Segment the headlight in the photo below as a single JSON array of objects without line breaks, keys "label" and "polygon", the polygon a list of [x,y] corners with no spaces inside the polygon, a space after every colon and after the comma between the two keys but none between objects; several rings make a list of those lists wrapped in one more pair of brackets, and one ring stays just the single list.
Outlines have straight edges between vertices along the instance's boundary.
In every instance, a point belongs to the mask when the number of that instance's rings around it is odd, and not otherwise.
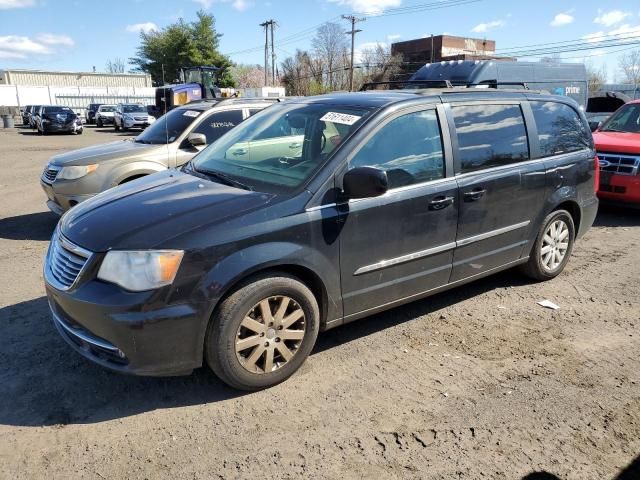
[{"label": "headlight", "polygon": [[108,251],[97,274],[99,279],[119,285],[124,288],[131,291],[142,291],[155,289],[172,283],[182,260],[184,252],[179,250],[165,250],[161,251]]},{"label": "headlight", "polygon": [[79,166],[69,166],[63,167],[57,175],[57,179],[73,180],[76,179],[81,178],[92,172],[96,171],[99,165],[97,164],[91,164],[93,165]]}]

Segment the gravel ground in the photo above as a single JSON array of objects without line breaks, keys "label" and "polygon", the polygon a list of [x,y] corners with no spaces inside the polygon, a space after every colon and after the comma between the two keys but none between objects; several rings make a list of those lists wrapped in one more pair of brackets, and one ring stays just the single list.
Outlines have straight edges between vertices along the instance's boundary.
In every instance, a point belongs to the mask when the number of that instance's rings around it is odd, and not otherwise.
[{"label": "gravel ground", "polygon": [[[214,478],[354,478],[515,479],[640,479],[640,212],[602,208],[594,227],[578,245],[566,270],[557,280],[533,285],[515,272],[507,272],[325,333],[301,371],[281,386],[247,395],[228,389],[204,368],[188,377],[158,379],[121,376],[92,365],[65,346],[50,322],[41,276],[42,260],[57,217],[47,212],[38,179],[48,158],[59,152],[122,137],[111,130],[87,128],[83,136],[38,136],[25,129],[0,130],[0,479],[133,478],[209,479]],[[548,298],[562,307],[554,312],[535,303]],[[529,474],[549,471],[549,476]]]}]

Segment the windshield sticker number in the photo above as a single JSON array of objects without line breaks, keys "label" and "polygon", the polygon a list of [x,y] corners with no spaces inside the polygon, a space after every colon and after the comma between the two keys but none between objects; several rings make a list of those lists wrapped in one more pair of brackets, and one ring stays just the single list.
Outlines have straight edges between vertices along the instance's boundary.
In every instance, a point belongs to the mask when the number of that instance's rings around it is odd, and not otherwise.
[{"label": "windshield sticker number", "polygon": [[329,122],[346,125],[350,126],[356,123],[361,117],[353,115],[335,112],[328,112],[319,120]]},{"label": "windshield sticker number", "polygon": [[236,126],[231,122],[214,122],[210,124],[211,127],[215,129],[222,128],[232,128]]},{"label": "windshield sticker number", "polygon": [[192,117],[197,117],[200,113],[201,112],[188,110],[183,113],[183,116]]}]

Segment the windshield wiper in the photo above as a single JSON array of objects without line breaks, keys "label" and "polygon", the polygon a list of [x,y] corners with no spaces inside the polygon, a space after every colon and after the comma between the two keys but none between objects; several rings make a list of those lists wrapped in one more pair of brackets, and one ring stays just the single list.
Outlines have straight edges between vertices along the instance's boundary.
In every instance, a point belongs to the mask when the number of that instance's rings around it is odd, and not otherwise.
[{"label": "windshield wiper", "polygon": [[243,183],[224,173],[218,171],[205,169],[197,169],[192,166],[189,168],[196,172],[201,173],[209,177],[215,178],[219,180],[224,184],[231,186],[237,187],[246,190],[253,191],[253,188]]},{"label": "windshield wiper", "polygon": [[622,133],[629,133],[629,132],[622,130],[614,128],[607,128],[601,131],[606,131]]}]

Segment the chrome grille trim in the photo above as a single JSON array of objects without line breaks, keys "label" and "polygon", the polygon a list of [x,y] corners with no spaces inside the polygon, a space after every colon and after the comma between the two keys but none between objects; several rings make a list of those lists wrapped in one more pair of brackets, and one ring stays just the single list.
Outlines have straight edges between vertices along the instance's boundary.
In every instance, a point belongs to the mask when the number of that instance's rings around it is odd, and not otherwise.
[{"label": "chrome grille trim", "polygon": [[637,175],[640,171],[640,156],[636,155],[598,152],[597,155],[600,161],[600,168],[601,172],[606,172],[621,175],[626,175],[630,176]]},{"label": "chrome grille trim", "polygon": [[88,344],[114,353],[118,352],[118,348],[106,341],[97,337],[82,329],[73,327],[69,325],[58,315],[54,311],[52,307],[51,309],[53,318],[56,323],[62,327],[67,334],[75,337]]},{"label": "chrome grille trim", "polygon": [[58,174],[61,169],[62,168],[54,165],[48,164],[43,172],[42,177],[41,177],[44,182],[50,184],[54,182],[57,177]]},{"label": "chrome grille trim", "polygon": [[88,264],[93,253],[74,244],[67,239],[56,229],[52,238],[47,255],[45,265],[45,277],[47,282],[58,290],[66,291],[74,286]]}]

